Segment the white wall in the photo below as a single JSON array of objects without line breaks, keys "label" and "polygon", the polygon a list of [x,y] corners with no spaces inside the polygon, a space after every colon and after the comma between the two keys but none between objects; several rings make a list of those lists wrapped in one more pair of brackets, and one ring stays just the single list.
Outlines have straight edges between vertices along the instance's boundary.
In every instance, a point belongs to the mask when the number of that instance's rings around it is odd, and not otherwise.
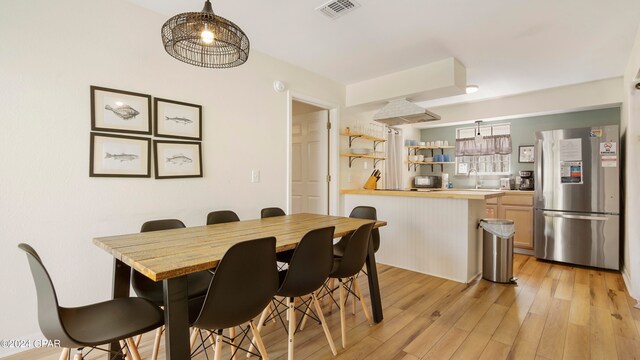
[{"label": "white wall", "polygon": [[[0,5],[0,100],[0,266],[3,290],[0,299],[0,339],[18,338],[38,333],[35,293],[25,257],[15,246],[20,242],[29,242],[40,252],[54,279],[62,306],[78,305],[110,298],[112,258],[92,244],[92,237],[135,232],[145,220],[172,217],[182,219],[188,226],[203,225],[208,211],[227,208],[237,211],[241,218],[256,218],[263,206],[286,206],[287,94],[273,92],[273,80],[283,80],[291,90],[343,106],[344,86],[252,50],[248,63],[235,69],[218,70],[199,68],[179,62],[167,55],[161,45],[160,30],[164,17],[121,0],[101,1],[61,0],[54,3],[1,0]],[[143,179],[94,178],[88,177],[90,120],[89,85],[96,85],[150,94],[154,96],[203,105],[203,178],[165,180]],[[261,170],[261,183],[250,184],[251,169]]]},{"label": "white wall", "polygon": [[640,224],[638,220],[640,216],[640,190],[637,186],[640,175],[640,90],[636,90],[634,86],[640,80],[639,76],[640,68],[640,28],[625,72],[623,89],[624,99],[622,110],[622,128],[626,138],[626,197],[624,256],[624,265],[623,274],[630,293],[636,299],[640,299],[640,264],[637,260],[640,256]]}]

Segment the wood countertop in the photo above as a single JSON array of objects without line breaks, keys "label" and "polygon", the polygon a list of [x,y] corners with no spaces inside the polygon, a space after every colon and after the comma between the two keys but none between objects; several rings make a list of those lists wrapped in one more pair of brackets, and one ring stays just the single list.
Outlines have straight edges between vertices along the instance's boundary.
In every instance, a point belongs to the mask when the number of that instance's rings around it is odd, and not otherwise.
[{"label": "wood countertop", "polygon": [[371,195],[390,196],[424,197],[429,198],[450,198],[457,199],[480,200],[485,200],[491,198],[497,198],[505,195],[506,191],[493,191],[471,190],[441,189],[429,191],[392,190],[376,190],[354,189],[341,190],[341,194]]}]

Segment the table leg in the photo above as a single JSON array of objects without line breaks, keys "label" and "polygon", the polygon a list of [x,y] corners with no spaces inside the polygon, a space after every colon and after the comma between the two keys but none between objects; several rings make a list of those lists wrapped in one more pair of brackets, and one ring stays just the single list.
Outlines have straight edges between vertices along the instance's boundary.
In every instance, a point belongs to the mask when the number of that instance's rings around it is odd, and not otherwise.
[{"label": "table leg", "polygon": [[182,276],[174,278],[163,280],[164,291],[165,317],[165,334],[166,360],[180,360],[189,359],[190,355],[189,336],[188,296],[187,291],[187,276]]},{"label": "table leg", "polygon": [[[130,287],[130,280],[131,268],[120,260],[114,258],[113,276],[112,291],[112,298],[114,299],[118,298],[129,297]],[[121,347],[118,341],[116,341],[110,344],[110,350],[119,354],[121,358]],[[112,354],[117,358],[116,354]]]},{"label": "table leg", "polygon": [[371,304],[373,316],[373,320],[376,324],[383,320],[383,313],[381,301],[381,297],[378,279],[374,247],[370,237],[370,241],[368,249],[368,255],[366,259],[367,274],[369,287],[369,291],[371,299]]}]

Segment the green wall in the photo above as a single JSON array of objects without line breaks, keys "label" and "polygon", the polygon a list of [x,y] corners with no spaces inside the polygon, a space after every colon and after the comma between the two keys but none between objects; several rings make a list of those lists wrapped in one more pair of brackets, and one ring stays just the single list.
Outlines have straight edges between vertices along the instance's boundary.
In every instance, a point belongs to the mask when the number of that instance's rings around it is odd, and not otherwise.
[{"label": "green wall", "polygon": [[[620,107],[604,109],[583,111],[541,116],[507,119],[493,122],[489,122],[485,124],[495,124],[510,123],[513,149],[511,166],[513,175],[517,177],[519,170],[533,170],[533,163],[518,163],[518,147],[524,145],[533,145],[535,140],[535,132],[543,130],[547,130],[608,125],[619,125],[621,117]],[[469,127],[474,124],[459,125],[425,129],[421,131],[421,141],[447,140],[451,146],[455,144],[455,132],[457,128]],[[470,179],[465,175],[455,176],[455,165],[445,165],[444,170],[449,176],[455,187],[472,187],[474,180],[472,175]],[[498,175],[491,177],[481,177],[484,187],[499,187]],[[432,172],[430,166],[422,165],[419,173],[427,175],[441,175],[440,166],[435,166]],[[444,150],[453,155],[455,150]],[[429,153],[423,150],[423,154]]]}]

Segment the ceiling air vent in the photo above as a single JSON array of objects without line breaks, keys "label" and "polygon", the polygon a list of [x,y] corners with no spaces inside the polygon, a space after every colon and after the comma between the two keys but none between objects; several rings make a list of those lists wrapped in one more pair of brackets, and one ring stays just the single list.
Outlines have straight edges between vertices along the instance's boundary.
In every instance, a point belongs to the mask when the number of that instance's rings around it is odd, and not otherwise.
[{"label": "ceiling air vent", "polygon": [[356,9],[361,5],[352,0],[332,0],[315,9],[316,10],[321,12],[327,17],[332,19],[336,19],[341,16]]}]

